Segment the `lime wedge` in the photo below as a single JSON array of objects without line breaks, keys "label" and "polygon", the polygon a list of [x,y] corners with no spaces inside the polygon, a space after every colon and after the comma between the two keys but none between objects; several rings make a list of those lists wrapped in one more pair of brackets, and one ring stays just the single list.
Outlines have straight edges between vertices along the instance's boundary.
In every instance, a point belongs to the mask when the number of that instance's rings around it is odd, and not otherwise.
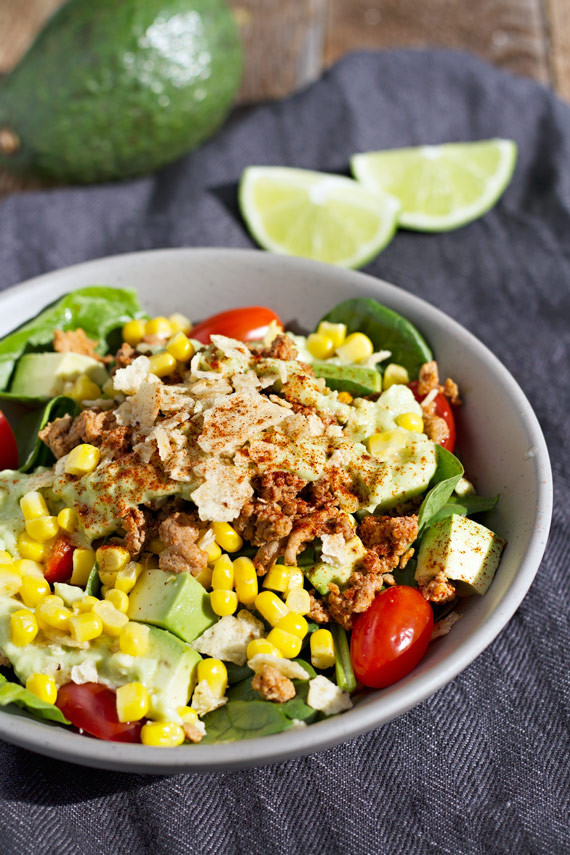
[{"label": "lime wedge", "polygon": [[376,190],[371,192],[353,179],[318,172],[292,168],[253,166],[244,170],[240,183],[239,198],[240,209],[252,235],[261,246],[275,253],[299,256],[346,267],[359,267],[371,259],[387,245],[394,235],[400,204],[394,197]]},{"label": "lime wedge", "polygon": [[423,146],[357,154],[351,158],[351,168],[355,177],[368,189],[392,194],[400,200],[402,207],[399,217],[399,225],[414,230],[431,232],[446,231],[463,225],[481,216],[495,204],[510,181],[516,161],[517,147],[513,141],[505,139],[493,139],[471,143],[452,143],[434,146]]}]

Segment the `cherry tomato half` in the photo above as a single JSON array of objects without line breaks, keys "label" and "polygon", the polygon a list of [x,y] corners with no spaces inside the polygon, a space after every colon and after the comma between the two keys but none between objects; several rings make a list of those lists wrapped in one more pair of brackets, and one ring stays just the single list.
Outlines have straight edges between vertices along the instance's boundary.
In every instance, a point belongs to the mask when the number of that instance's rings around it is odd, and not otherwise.
[{"label": "cherry tomato half", "polygon": [[279,317],[269,308],[257,306],[250,306],[226,311],[208,318],[195,325],[191,331],[190,336],[205,344],[209,344],[211,334],[219,334],[242,341],[250,341],[262,339],[267,331],[271,323],[275,322],[283,329],[283,324]]},{"label": "cherry tomato half", "polygon": [[116,709],[116,692],[98,683],[86,683],[82,684],[68,683],[59,688],[56,705],[70,722],[76,727],[98,738],[109,741],[126,742],[140,742],[140,732],[143,721],[121,723],[118,719]]},{"label": "cherry tomato half", "polygon": [[64,535],[59,535],[55,541],[45,565],[44,570],[45,579],[51,584],[55,582],[67,582],[71,577],[73,570],[73,555],[75,548]]},{"label": "cherry tomato half", "polygon": [[0,470],[7,469],[16,469],[18,465],[18,452],[16,440],[13,432],[8,421],[0,410]]},{"label": "cherry tomato half", "polygon": [[[436,414],[445,421],[449,432],[447,438],[440,444],[447,450],[453,452],[456,440],[456,428],[454,416],[450,404],[443,394],[438,393],[434,400]],[[426,396],[420,396],[417,391],[418,381],[413,381],[408,384],[420,404]]]},{"label": "cherry tomato half", "polygon": [[389,588],[378,594],[368,611],[357,618],[351,637],[351,658],[356,678],[364,685],[373,688],[384,688],[403,678],[415,667],[425,654],[433,629],[433,613],[431,607],[418,590],[409,586],[400,585]]}]

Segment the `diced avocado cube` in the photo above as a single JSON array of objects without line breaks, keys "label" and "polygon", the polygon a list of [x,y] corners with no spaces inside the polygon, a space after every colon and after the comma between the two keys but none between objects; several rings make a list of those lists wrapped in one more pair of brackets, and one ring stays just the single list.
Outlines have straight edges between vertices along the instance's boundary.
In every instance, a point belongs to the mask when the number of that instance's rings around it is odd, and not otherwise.
[{"label": "diced avocado cube", "polygon": [[303,568],[304,575],[310,583],[320,594],[325,595],[329,594],[329,583],[335,583],[341,588],[347,585],[353,570],[353,565],[343,566],[336,566],[322,562],[318,562],[311,567]]},{"label": "diced avocado cube", "polygon": [[491,583],[500,561],[502,551],[507,542],[484,526],[464,516],[455,514],[429,527],[423,538],[418,555],[415,578],[418,583],[427,583],[441,572],[454,583],[458,594],[465,596],[475,594],[485,594]]},{"label": "diced avocado cube", "polygon": [[218,620],[210,605],[209,596],[201,584],[189,573],[168,573],[156,568],[148,568],[143,571],[129,597],[128,617],[133,620],[151,624],[170,631],[185,641],[190,643]]},{"label": "diced avocado cube", "polygon": [[348,392],[354,396],[363,396],[380,392],[382,385],[381,376],[377,369],[355,365],[338,365],[333,363],[316,361],[311,364],[316,376],[325,379],[326,384],[330,389]]},{"label": "diced avocado cube", "polygon": [[44,352],[24,354],[18,361],[10,388],[11,393],[20,397],[39,398],[47,399],[64,393],[66,384],[74,382],[78,377],[85,374],[96,384],[103,385],[108,377],[107,371],[102,363],[86,355],[71,353]]},{"label": "diced avocado cube", "polygon": [[170,632],[154,627],[150,627],[149,644],[144,656],[128,657],[120,653],[113,654],[99,666],[100,674],[119,684],[126,682],[141,682],[151,693],[151,713],[167,718],[172,711],[187,704],[196,683],[197,667],[202,658],[198,652]]}]

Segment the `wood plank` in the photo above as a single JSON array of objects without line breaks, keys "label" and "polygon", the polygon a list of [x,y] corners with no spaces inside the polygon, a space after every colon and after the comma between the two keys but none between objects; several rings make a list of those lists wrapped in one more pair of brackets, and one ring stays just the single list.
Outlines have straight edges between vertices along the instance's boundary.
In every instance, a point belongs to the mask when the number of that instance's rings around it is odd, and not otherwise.
[{"label": "wood plank", "polygon": [[5,73],[13,67],[25,52],[43,25],[55,10],[63,4],[64,0],[0,0],[0,74]]},{"label": "wood plank", "polygon": [[560,96],[564,99],[570,101],[570,5],[569,0],[546,0],[546,16],[549,30],[550,48],[550,59],[552,71],[553,84]]},{"label": "wood plank", "polygon": [[[546,83],[550,82],[546,28],[540,0],[419,0],[331,0],[330,18],[325,55],[326,62],[331,63],[350,50],[362,48],[376,48],[441,46],[469,50],[498,66]],[[557,0],[561,8],[567,6],[569,0]],[[570,21],[566,21],[566,34],[570,38]]]}]

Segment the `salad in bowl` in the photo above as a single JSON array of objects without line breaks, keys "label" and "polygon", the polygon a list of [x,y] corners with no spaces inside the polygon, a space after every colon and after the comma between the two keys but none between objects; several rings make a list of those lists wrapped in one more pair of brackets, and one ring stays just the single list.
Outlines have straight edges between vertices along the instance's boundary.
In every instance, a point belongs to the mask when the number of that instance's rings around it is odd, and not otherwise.
[{"label": "salad in bowl", "polygon": [[350,709],[370,690],[394,685],[419,663],[432,640],[449,632],[460,616],[463,598],[484,595],[492,582],[506,541],[475,518],[499,500],[478,495],[454,452],[460,389],[441,370],[424,337],[408,320],[371,298],[351,298],[328,310],[311,334],[288,330],[273,310],[259,306],[228,310],[193,325],[183,314],[148,317],[131,290],[94,286],[72,291],[0,342],[0,397],[24,403],[28,409],[13,429],[0,419],[0,652],[3,664],[0,704],[15,703],[36,715],[100,739],[162,747],[233,741],[298,729]]}]

